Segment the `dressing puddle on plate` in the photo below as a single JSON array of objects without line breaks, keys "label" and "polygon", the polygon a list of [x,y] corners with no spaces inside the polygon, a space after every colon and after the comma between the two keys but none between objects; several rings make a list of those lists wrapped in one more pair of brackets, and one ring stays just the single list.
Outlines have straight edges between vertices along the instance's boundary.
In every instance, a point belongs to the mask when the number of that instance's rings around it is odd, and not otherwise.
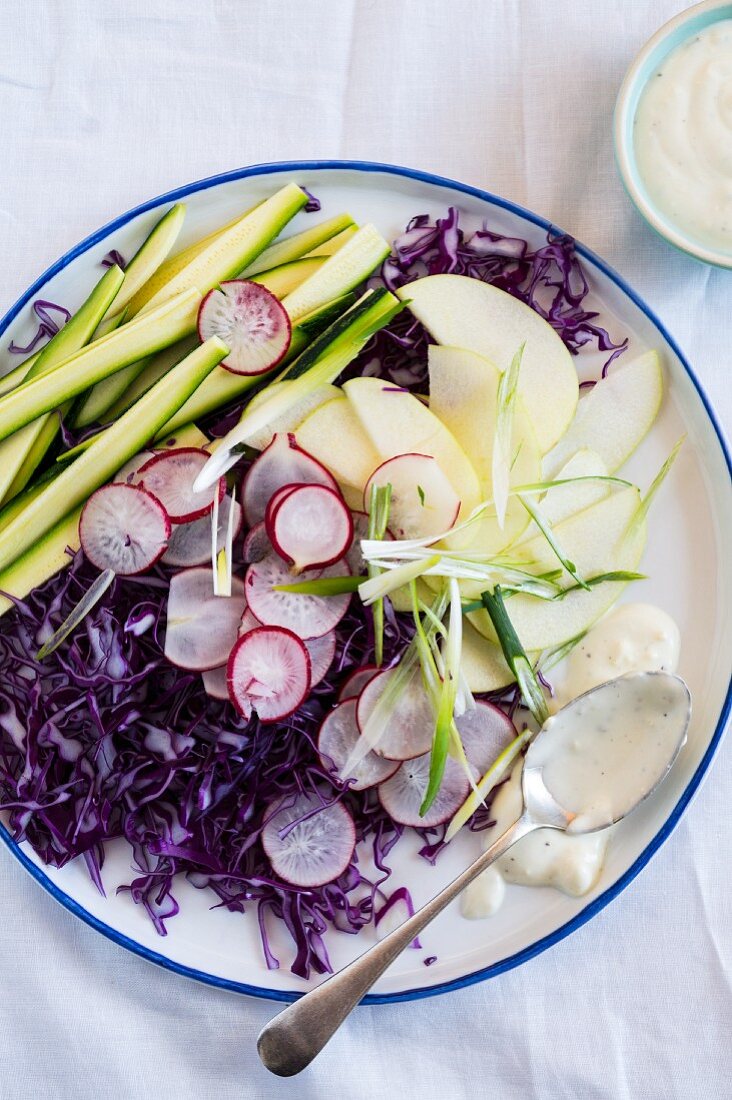
[{"label": "dressing puddle on plate", "polygon": [[[461,913],[467,919],[479,919],[494,915],[505,901],[506,884],[553,887],[571,896],[581,896],[589,892],[599,879],[613,829],[605,828],[581,835],[550,829],[534,832],[519,840],[510,851],[469,885],[461,897]],[[558,685],[556,704],[560,707],[602,683],[628,673],[647,671],[675,672],[678,665],[680,646],[678,626],[667,613],[651,604],[630,603],[618,606],[596,624],[573,650],[566,663],[565,675]],[[496,824],[484,833],[486,847],[520,817],[523,807],[521,784],[523,764],[518,764],[505,783],[498,788],[491,809]],[[625,734],[624,716],[616,715],[619,743]]]}]

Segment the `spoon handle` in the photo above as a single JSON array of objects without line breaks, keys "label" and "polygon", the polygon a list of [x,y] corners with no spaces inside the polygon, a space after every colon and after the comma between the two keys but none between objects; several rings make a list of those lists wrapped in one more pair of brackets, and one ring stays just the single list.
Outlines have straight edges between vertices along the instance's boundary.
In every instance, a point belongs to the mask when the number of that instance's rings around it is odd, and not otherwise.
[{"label": "spoon handle", "polygon": [[258,1038],[258,1053],[265,1067],[279,1076],[292,1076],[303,1070],[323,1048],[344,1020],[381,975],[422,930],[480,874],[522,837],[539,827],[525,814],[500,837],[461,874],[405,922],[343,969],[287,1007],[265,1026]]}]

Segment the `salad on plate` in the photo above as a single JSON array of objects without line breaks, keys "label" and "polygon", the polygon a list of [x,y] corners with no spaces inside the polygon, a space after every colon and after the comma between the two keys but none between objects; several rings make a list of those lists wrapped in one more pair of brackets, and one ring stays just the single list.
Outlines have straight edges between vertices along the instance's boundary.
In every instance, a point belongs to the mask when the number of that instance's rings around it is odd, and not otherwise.
[{"label": "salad on plate", "polygon": [[[186,206],[174,204],[131,258],[112,251],[82,307],[72,315],[59,303],[35,301],[38,330],[0,384],[0,807],[12,835],[54,868],[80,858],[103,894],[105,844],[127,842],[133,868],[124,889],[163,935],[178,910],[175,883],[183,878],[230,911],[256,913],[265,964],[277,968],[270,929],[278,922],[292,938],[289,968],[302,978],[329,971],[328,937],[372,927],[378,936],[413,910],[409,884],[392,876],[389,854],[407,832],[418,831],[421,858],[433,862],[462,829],[490,834],[519,817],[522,753],[553,710],[596,683],[635,669],[676,669],[679,631],[661,608],[616,602],[640,572],[649,510],[678,450],[639,487],[621,469],[652,426],[663,397],[663,368],[654,350],[630,359],[623,333],[609,333],[586,303],[589,287],[570,237],[552,234],[540,249],[484,228],[466,234],[454,207],[434,221],[418,213],[393,243],[345,213],[317,221],[318,200],[293,181],[208,236],[176,251]],[[574,895],[588,892],[600,876],[608,832],[581,837],[534,834],[475,882],[462,898],[464,917],[488,916],[501,905],[507,882],[554,885]],[[309,215],[305,229],[286,235],[299,210]]]}]

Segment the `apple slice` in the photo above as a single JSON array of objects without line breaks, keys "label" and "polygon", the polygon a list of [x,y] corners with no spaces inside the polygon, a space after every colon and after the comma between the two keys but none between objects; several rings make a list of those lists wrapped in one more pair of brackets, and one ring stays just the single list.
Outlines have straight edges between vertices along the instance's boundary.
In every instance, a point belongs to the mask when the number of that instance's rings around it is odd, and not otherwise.
[{"label": "apple slice", "polygon": [[298,443],[327,467],[341,486],[354,489],[362,493],[368,478],[380,462],[380,457],[361,425],[352,407],[342,391],[336,387],[332,387],[336,392],[332,399],[321,405],[302,421],[295,432]]},{"label": "apple slice", "polygon": [[[430,409],[451,432],[470,460],[478,476],[483,499],[492,499],[492,470],[500,374],[496,367],[484,357],[466,349],[432,345],[429,349]],[[479,546],[484,553],[497,553],[517,538],[528,526],[529,514],[517,498],[509,498],[502,528],[498,523],[493,510],[486,513],[480,522],[466,532],[461,545]],[[514,410],[511,437],[511,451],[514,456],[509,481],[511,487],[538,481],[541,477],[541,453],[523,403],[519,401]]]},{"label": "apple slice", "polygon": [[[547,490],[540,503],[541,514],[548,522],[552,528],[571,516],[607,497],[611,491],[610,484],[599,480],[577,481]],[[608,475],[607,467],[602,459],[595,451],[586,448],[577,452],[554,476],[554,480],[603,477]],[[515,545],[519,547],[540,533],[535,523],[532,520]]]},{"label": "apple slice", "polygon": [[613,369],[606,378],[601,380],[580,400],[574,419],[565,435],[545,457],[544,464],[545,475],[551,476],[579,449],[589,447],[598,453],[611,474],[623,465],[645,436],[654,422],[663,398],[663,375],[659,354],[655,351],[649,351],[637,358]]},{"label": "apple slice", "polygon": [[[261,451],[267,447],[276,433],[294,432],[305,419],[316,409],[336,397],[341,396],[340,388],[330,384],[323,384],[302,398],[281,415],[272,419],[268,425],[257,430],[244,438],[243,442]],[[285,382],[275,382],[254,396],[247,406],[250,411],[266,400],[268,400]]]},{"label": "apple slice", "polygon": [[357,377],[346,382],[343,387],[354,413],[381,459],[385,460],[407,453],[417,453],[433,457],[447,477],[461,502],[461,516],[465,516],[482,500],[478,477],[469,459],[452,434],[433,413],[412,394],[372,377]]},{"label": "apple slice", "polygon": [[438,343],[470,350],[486,357],[502,372],[506,370],[519,347],[525,343],[519,383],[519,390],[542,452],[548,452],[565,433],[573,417],[578,399],[578,378],[570,353],[552,327],[531,308],[497,287],[469,277],[448,274],[430,276],[412,282],[396,291],[398,297],[408,302],[408,308]]},{"label": "apple slice", "polygon": [[[631,571],[637,568],[645,545],[646,525],[643,521],[633,534],[625,535],[640,503],[640,491],[632,487],[617,492],[557,525],[554,534],[567,555],[576,565],[580,576],[589,577],[613,571]],[[601,583],[589,590],[577,589],[558,601],[548,601],[522,594],[512,596],[506,608],[518,636],[527,652],[561,645],[584,631],[617,600],[626,585],[622,582]],[[556,567],[556,560],[542,535],[520,546],[520,553],[535,572]],[[487,611],[478,611],[470,614],[470,620],[480,633],[494,641],[495,635]]]}]

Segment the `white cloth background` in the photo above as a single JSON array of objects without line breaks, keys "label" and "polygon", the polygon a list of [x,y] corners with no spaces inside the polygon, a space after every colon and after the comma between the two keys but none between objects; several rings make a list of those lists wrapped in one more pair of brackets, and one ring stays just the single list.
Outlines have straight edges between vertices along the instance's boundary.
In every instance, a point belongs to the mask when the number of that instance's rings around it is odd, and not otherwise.
[{"label": "white cloth background", "polygon": [[[610,131],[614,98],[629,59],[656,28],[684,5],[676,0],[369,0],[279,0],[8,0],[0,6],[0,302],[4,310],[49,262],[91,230],[135,203],[185,181],[256,161],[320,157],[368,158],[426,168],[491,189],[548,216],[607,258],[655,308],[690,356],[729,430],[732,425],[730,369],[732,274],[701,267],[656,239],[631,208],[614,170]],[[550,951],[497,980],[429,1001],[358,1010],[308,1073],[290,1082],[269,1077],[256,1060],[254,1038],[275,1007],[197,986],[139,960],[99,936],[55,904],[4,851],[0,855],[0,1097],[16,1100],[125,1100],[144,1096],[240,1098],[445,1098],[661,1100],[728,1097],[731,1087],[730,748],[728,743],[683,823],[638,880],[596,919]]]}]

